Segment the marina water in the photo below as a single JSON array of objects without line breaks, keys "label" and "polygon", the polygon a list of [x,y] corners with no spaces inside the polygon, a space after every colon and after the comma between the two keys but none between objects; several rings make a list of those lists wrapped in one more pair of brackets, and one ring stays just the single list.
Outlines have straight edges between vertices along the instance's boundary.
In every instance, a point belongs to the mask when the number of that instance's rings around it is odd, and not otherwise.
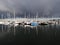
[{"label": "marina water", "polygon": [[13,44],[17,44],[16,45],[20,44],[23,45],[28,44],[26,45],[33,44],[37,44],[35,45],[44,44],[53,44],[51,43],[55,44],[58,44],[60,40],[60,25],[40,25],[34,28],[26,27],[19,26],[15,27],[15,35],[14,32],[14,27],[10,27],[9,29],[9,26],[3,25],[3,32],[2,29],[2,25],[0,25],[0,44],[9,44],[7,45],[11,44],[9,45]]}]

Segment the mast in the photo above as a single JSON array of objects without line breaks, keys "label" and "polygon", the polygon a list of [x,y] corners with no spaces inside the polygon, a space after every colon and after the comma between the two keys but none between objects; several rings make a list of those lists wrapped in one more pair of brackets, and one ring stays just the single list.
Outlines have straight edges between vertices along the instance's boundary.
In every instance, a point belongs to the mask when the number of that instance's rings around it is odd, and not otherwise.
[{"label": "mast", "polygon": [[[10,30],[10,23],[9,25],[10,21],[10,14],[11,13],[7,12],[7,19],[9,19],[7,23],[8,25],[8,33]],[[6,26],[5,27],[6,29]]]},{"label": "mast", "polygon": [[28,19],[30,20],[30,13],[29,11],[29,15]]},{"label": "mast", "polygon": [[26,11],[25,13],[25,19],[26,17]]},{"label": "mast", "polygon": [[7,14],[9,20],[10,16],[10,13],[9,12]]},{"label": "mast", "polygon": [[15,34],[15,9],[14,11],[14,36]]},{"label": "mast", "polygon": [[14,11],[14,22],[15,20],[15,9]]},{"label": "mast", "polygon": [[[2,24],[2,32],[3,32],[3,24]],[[2,14],[2,20],[3,20],[3,14]],[[3,22],[2,22],[3,23]]]},{"label": "mast", "polygon": [[36,14],[36,20],[37,22],[38,15],[38,11]]}]

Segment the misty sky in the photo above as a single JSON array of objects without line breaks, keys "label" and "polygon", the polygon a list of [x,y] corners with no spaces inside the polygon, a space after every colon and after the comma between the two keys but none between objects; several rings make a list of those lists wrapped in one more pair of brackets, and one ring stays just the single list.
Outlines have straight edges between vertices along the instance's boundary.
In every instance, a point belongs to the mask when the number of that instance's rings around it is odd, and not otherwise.
[{"label": "misty sky", "polygon": [[44,9],[44,14],[49,14],[51,10],[54,14],[55,15],[60,15],[60,0],[0,0],[0,10],[4,10],[2,11],[8,10],[12,11],[13,9],[17,12],[21,12],[22,9],[30,10],[33,11],[38,9],[42,10],[40,9]]}]

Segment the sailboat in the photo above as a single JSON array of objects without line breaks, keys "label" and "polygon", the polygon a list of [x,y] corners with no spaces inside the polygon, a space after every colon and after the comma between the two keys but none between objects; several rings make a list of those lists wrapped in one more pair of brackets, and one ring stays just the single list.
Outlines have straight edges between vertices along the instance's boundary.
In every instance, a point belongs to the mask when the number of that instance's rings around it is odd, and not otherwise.
[{"label": "sailboat", "polygon": [[9,25],[10,23],[10,13],[8,11],[7,15],[8,19],[9,20],[5,21],[5,24],[3,25]]},{"label": "sailboat", "polygon": [[25,14],[25,18],[28,20],[23,23],[25,23],[24,27],[30,27],[31,23],[29,18],[30,18],[30,12],[29,15],[28,19],[26,16],[26,11]]},{"label": "sailboat", "polygon": [[19,21],[18,23],[15,19],[15,9],[14,11],[14,18],[12,22],[10,24],[14,25],[15,27],[18,26]]}]

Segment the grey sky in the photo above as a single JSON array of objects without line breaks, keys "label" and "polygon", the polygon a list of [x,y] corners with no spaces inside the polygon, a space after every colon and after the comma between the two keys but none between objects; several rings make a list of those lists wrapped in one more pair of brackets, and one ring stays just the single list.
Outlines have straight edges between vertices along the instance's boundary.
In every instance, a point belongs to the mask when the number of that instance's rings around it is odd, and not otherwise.
[{"label": "grey sky", "polygon": [[60,0],[0,0],[0,10],[8,10],[12,11],[10,10],[15,9],[17,13],[18,12],[22,10],[20,9],[26,8],[28,10],[34,10],[40,8],[40,9],[43,8],[44,10],[44,14],[48,14],[50,12],[48,11],[53,11],[57,13],[59,12],[60,14],[60,7],[59,3],[60,5]]}]

